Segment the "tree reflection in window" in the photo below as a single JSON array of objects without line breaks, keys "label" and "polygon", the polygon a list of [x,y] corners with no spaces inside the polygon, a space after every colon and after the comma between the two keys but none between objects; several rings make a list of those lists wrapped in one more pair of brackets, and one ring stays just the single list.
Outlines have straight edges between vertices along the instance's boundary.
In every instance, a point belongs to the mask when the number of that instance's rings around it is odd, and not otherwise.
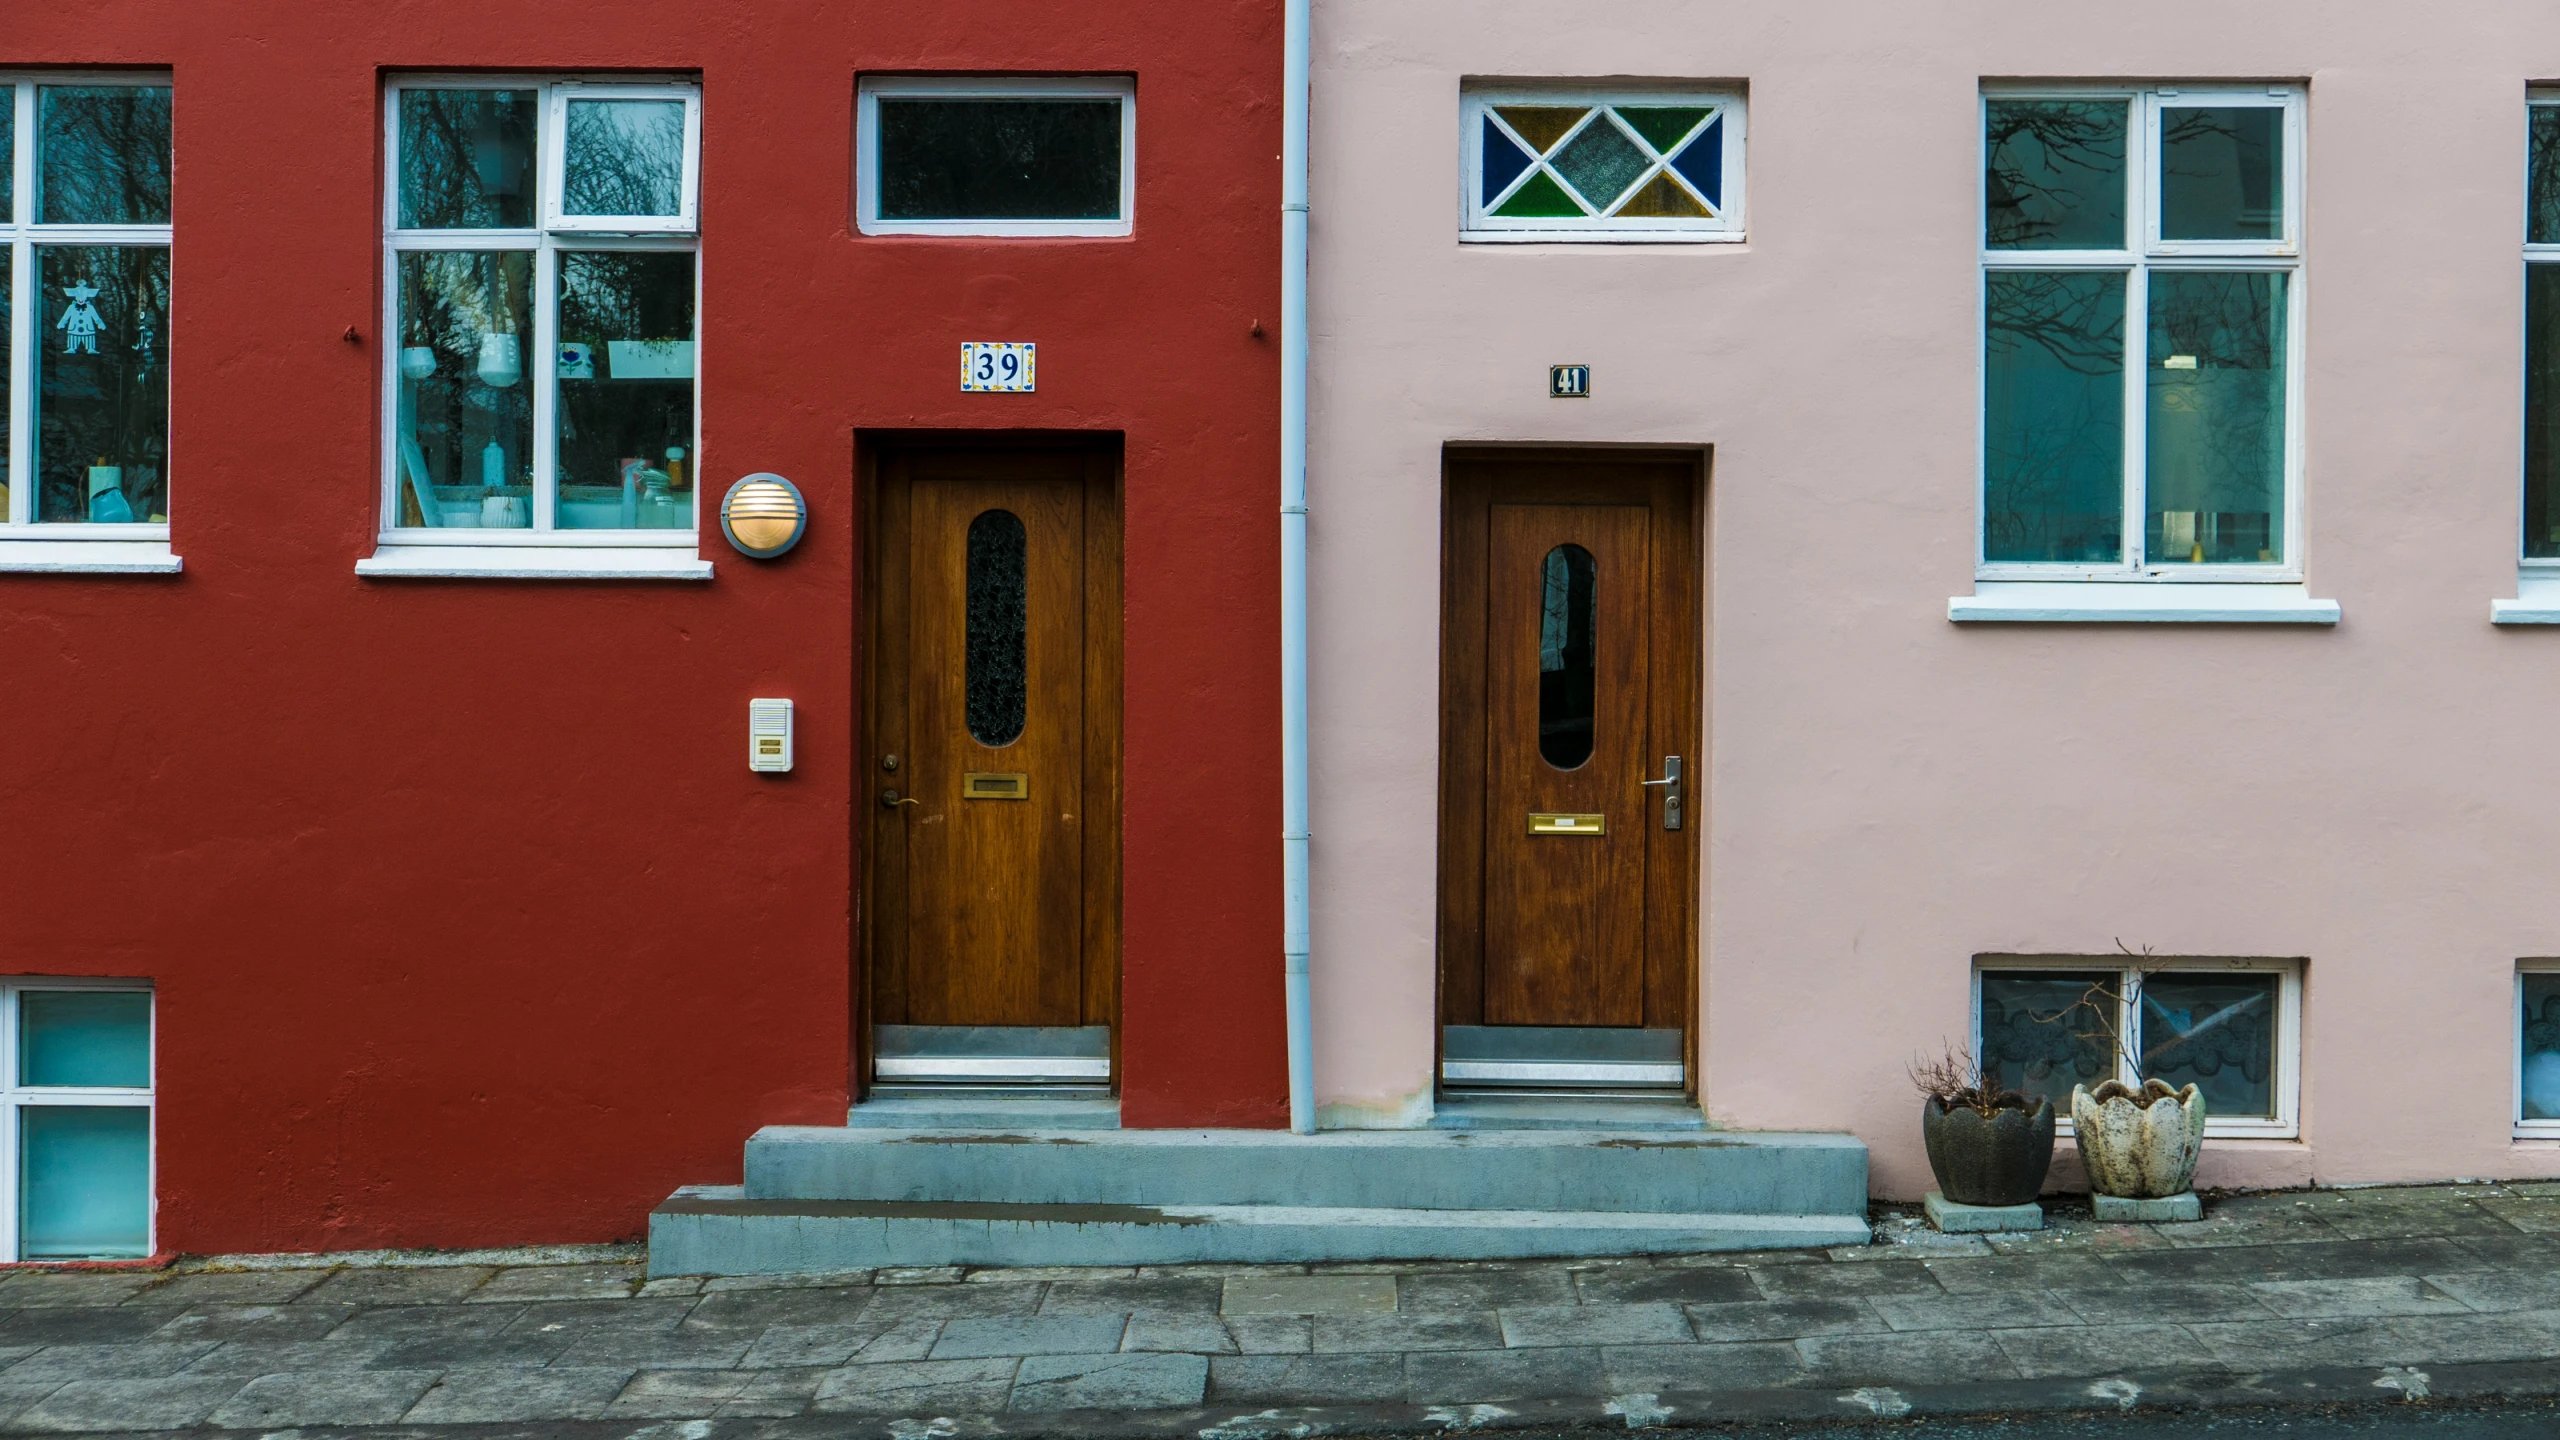
[{"label": "tree reflection in window", "polygon": [[400,227],[405,228],[521,229],[534,225],[534,165],[537,103],[532,90],[404,89],[399,96]]},{"label": "tree reflection in window", "polygon": [[685,130],[685,103],[675,100],[576,100],[568,104],[561,211],[572,216],[672,216],[680,214]]},{"label": "tree reflection in window", "polygon": [[1009,745],[1022,734],[1026,722],[1027,538],[1023,522],[1015,514],[1001,509],[982,512],[971,522],[966,539],[966,642],[965,675],[966,717],[970,735],[983,746]]},{"label": "tree reflection in window", "polygon": [[106,86],[85,87],[41,86],[38,92],[36,221],[49,224],[168,224],[171,217],[171,90],[166,87]]},{"label": "tree reflection in window", "polygon": [[1543,561],[1539,693],[1539,747],[1542,758],[1557,769],[1570,770],[1587,762],[1595,745],[1596,564],[1588,550],[1569,543],[1552,549]]}]

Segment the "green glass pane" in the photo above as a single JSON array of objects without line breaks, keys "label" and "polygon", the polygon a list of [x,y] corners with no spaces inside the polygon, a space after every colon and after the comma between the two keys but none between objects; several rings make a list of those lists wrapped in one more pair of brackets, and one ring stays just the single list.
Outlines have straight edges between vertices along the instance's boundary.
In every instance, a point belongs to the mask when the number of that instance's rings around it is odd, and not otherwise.
[{"label": "green glass pane", "polygon": [[1991,248],[2116,250],[2125,247],[2127,100],[2098,101],[1995,101],[1986,105],[1986,241]]},{"label": "green glass pane", "polygon": [[2271,1119],[2275,1117],[2273,1080],[2280,978],[2272,974],[2153,974],[2143,981],[2141,992],[2141,1074],[2179,1088],[2193,1082],[2204,1098],[2208,1115]]},{"label": "green glass pane", "polygon": [[1619,117],[1658,152],[1666,155],[1711,112],[1703,106],[1673,107],[1622,107],[1613,107]]},{"label": "green glass pane", "polygon": [[2560,1119],[2560,972],[2529,972],[2521,976],[2522,999],[2521,1076],[2522,1119]]},{"label": "green glass pane", "polygon": [[2542,105],[2529,108],[2529,168],[2528,241],[2539,244],[2560,243],[2560,105]]},{"label": "green glass pane", "polygon": [[1588,113],[1588,107],[1496,106],[1496,113],[1541,155],[1548,151]]},{"label": "green glass pane", "polygon": [[2122,560],[2126,276],[2120,272],[2042,272],[1993,270],[1986,277],[1983,555],[1990,561],[2113,563]]},{"label": "green glass pane", "polygon": [[2152,563],[2271,563],[2281,560],[2284,479],[2287,309],[2286,276],[2274,272],[2155,271],[2151,277],[2147,361],[2147,508],[2145,557]]},{"label": "green glass pane", "polygon": [[2058,1109],[2067,1110],[2074,1085],[2096,1086],[2115,1075],[2114,1054],[2100,1008],[2112,1004],[2098,984],[2113,982],[2114,972],[2029,972],[1987,971],[1980,978],[1979,1056],[1984,1077],[1994,1085],[2053,1100]]},{"label": "green glass pane", "polygon": [[1588,212],[1543,170],[1531,176],[1494,214],[1508,217],[1523,218],[1582,216]]},{"label": "green glass pane", "polygon": [[2525,513],[2524,555],[2534,558],[2560,558],[2560,264],[2527,266],[2526,324]]},{"label": "green glass pane", "polygon": [[1653,163],[1626,134],[1604,116],[1587,126],[1559,150],[1551,164],[1596,209],[1604,212],[1644,174]]},{"label": "green glass pane", "polygon": [[1665,171],[1643,186],[1615,213],[1620,216],[1702,218],[1710,216],[1711,212]]},{"label": "green glass pane", "polygon": [[2161,236],[2165,239],[2215,239],[2272,240],[2282,231],[2282,110],[2272,106],[2245,107],[2165,107],[2160,111]]},{"label": "green glass pane", "polygon": [[20,1084],[26,1086],[105,1087],[144,1088],[150,1086],[150,995],[134,992],[26,991],[21,997]]},{"label": "green glass pane", "polygon": [[20,1109],[20,1257],[24,1259],[128,1258],[148,1254],[150,1198],[150,1111],[140,1107],[28,1106]]}]

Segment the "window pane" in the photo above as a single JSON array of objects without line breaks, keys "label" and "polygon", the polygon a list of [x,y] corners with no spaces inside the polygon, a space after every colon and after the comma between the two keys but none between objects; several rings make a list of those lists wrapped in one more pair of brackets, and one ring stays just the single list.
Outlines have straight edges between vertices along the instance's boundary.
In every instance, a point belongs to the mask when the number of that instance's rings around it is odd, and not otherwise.
[{"label": "window pane", "polygon": [[2126,153],[2129,101],[1993,101],[1986,104],[1986,238],[1991,248],[2117,250],[2125,247]]},{"label": "window pane", "polygon": [[2094,1086],[2114,1076],[2113,1049],[2099,1006],[2114,1004],[2093,987],[2115,984],[2115,971],[2074,971],[2052,972],[1986,971],[1981,974],[1980,1059],[1985,1078],[1999,1086],[2054,1100],[2058,1110],[2067,1111],[2073,1085]]},{"label": "window pane", "polygon": [[2146,558],[2154,564],[2275,562],[2281,559],[2284,490],[2287,305],[2286,276],[2270,272],[2153,272],[2149,284]]},{"label": "window pane", "polygon": [[47,522],[166,522],[167,314],[169,295],[169,251],[164,247],[40,247],[36,254],[38,343],[36,467],[38,502],[35,519]]},{"label": "window pane", "polygon": [[531,228],[535,223],[536,92],[524,90],[405,89],[399,100],[400,227],[405,228]]},{"label": "window pane", "polygon": [[[15,167],[15,150],[16,86],[0,85],[0,223],[14,223]],[[6,335],[6,328],[0,328],[0,335]]]},{"label": "window pane", "polygon": [[2122,558],[2125,275],[2119,272],[1991,272],[1986,277],[1985,455],[1984,556],[1991,561],[2119,562]]},{"label": "window pane", "polygon": [[2282,109],[2274,106],[2230,107],[2163,107],[2160,112],[2161,234],[2164,239],[2278,240],[2282,233]]},{"label": "window pane", "polygon": [[571,252],[559,256],[558,529],[686,529],[692,525],[692,493],[681,485],[694,438],[694,255],[688,252]]},{"label": "window pane", "polygon": [[170,220],[171,146],[171,91],[165,87],[41,87],[38,94],[37,221],[52,224],[167,224]]},{"label": "window pane", "polygon": [[1589,760],[1595,741],[1596,564],[1585,548],[1570,544],[1552,549],[1543,561],[1539,696],[1539,747],[1542,758],[1556,769],[1574,769]]},{"label": "window pane", "polygon": [[2535,106],[2529,108],[2529,167],[2528,240],[2533,243],[2560,243],[2560,106]]},{"label": "window pane", "polygon": [[567,105],[562,211],[575,216],[674,216],[680,214],[685,132],[685,104],[677,100],[578,101]]},{"label": "window pane", "polygon": [[30,991],[21,995],[20,1084],[27,1086],[100,1086],[146,1088],[151,1084],[151,998],[147,994],[126,992]]},{"label": "window pane", "polygon": [[[13,440],[12,420],[6,399],[11,393],[12,369],[15,347],[11,340],[14,335],[14,247],[0,246],[0,524],[13,519],[6,461],[11,452]],[[0,103],[6,103],[6,88],[0,86]]]},{"label": "window pane", "polygon": [[2521,1116],[2525,1119],[2560,1120],[2560,972],[2525,973],[2521,978],[2522,996]]},{"label": "window pane", "polygon": [[2524,506],[2524,555],[2537,558],[2560,557],[2560,265],[2533,265],[2526,269],[2526,414]]},{"label": "window pane", "polygon": [[972,737],[985,746],[1011,744],[1024,730],[1027,710],[1026,661],[1027,633],[1027,535],[1022,521],[1010,511],[990,510],[973,518],[966,540],[965,677],[967,724]]},{"label": "window pane", "polygon": [[149,1147],[150,1111],[140,1107],[28,1106],[21,1109],[20,1186],[21,1259],[140,1257],[148,1253],[150,1193]]},{"label": "window pane", "polygon": [[1113,219],[1121,217],[1121,101],[1112,98],[1069,101],[883,98],[878,101],[878,206],[883,220],[982,219]]},{"label": "window pane", "polygon": [[2272,974],[2165,973],[2148,976],[2142,984],[2140,1074],[2180,1087],[2193,1082],[2204,1098],[2209,1115],[2274,1119],[2274,1083],[2280,978]]},{"label": "window pane", "polygon": [[1605,111],[1558,151],[1551,165],[1597,211],[1606,212],[1653,164],[1641,148],[1625,134]]},{"label": "window pane", "polygon": [[395,525],[522,529],[531,523],[532,390],[523,373],[531,333],[533,255],[529,252],[402,252],[398,257],[399,346]]}]

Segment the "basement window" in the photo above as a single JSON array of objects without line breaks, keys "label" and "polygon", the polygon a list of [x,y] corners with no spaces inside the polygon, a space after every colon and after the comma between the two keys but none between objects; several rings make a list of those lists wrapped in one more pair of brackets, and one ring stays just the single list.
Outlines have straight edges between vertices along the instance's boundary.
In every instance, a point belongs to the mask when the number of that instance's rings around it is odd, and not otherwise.
[{"label": "basement window", "polygon": [[2133,1086],[2155,1077],[2176,1088],[2195,1083],[2207,1104],[2209,1136],[2298,1137],[2298,1065],[2302,965],[2298,960],[2197,957],[2133,961],[2118,957],[1977,957],[1972,1044],[1988,1078],[1997,1084],[2053,1100],[2061,1132],[2068,1134],[2070,1097],[2075,1084],[2093,1088],[2111,1077]]},{"label": "basement window", "polygon": [[1134,86],[1128,78],[967,78],[873,77],[861,82],[858,128],[857,225],[863,234],[1042,237],[1124,236],[1133,232],[1135,127]]},{"label": "basement window", "polygon": [[2517,989],[2519,1029],[2517,1054],[2515,1132],[2517,1138],[2560,1139],[2560,959],[2538,959],[2525,961],[2518,970]]},{"label": "basement window", "polygon": [[18,1261],[141,1258],[153,1253],[153,994],[140,982],[72,980],[0,980],[0,1128],[0,1153],[7,1155],[16,1203],[7,1209],[0,1253]]}]

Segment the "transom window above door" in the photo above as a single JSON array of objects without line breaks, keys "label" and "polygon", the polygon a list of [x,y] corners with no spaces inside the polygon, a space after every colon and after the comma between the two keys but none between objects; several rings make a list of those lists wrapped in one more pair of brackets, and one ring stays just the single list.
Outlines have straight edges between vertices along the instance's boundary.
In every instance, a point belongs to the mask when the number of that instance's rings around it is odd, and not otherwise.
[{"label": "transom window above door", "polygon": [[1132,234],[1135,187],[1135,84],[1126,77],[869,77],[860,86],[857,155],[857,226],[866,235],[1106,237]]},{"label": "transom window above door", "polygon": [[2300,576],[2301,89],[2259,87],[1993,90],[1984,94],[1982,514],[1980,576],[1987,579],[2298,580]]},{"label": "transom window above door", "polygon": [[359,565],[360,573],[664,574],[703,579],[709,567],[694,556],[700,488],[696,389],[699,90],[693,83],[474,78],[399,80],[386,89],[387,163],[381,552]]},{"label": "transom window above door", "polygon": [[1743,103],[1739,93],[1720,89],[1620,91],[1532,88],[1470,90],[1462,102],[1465,208],[1461,238],[1478,241],[1589,240],[1706,241],[1742,239]]}]

